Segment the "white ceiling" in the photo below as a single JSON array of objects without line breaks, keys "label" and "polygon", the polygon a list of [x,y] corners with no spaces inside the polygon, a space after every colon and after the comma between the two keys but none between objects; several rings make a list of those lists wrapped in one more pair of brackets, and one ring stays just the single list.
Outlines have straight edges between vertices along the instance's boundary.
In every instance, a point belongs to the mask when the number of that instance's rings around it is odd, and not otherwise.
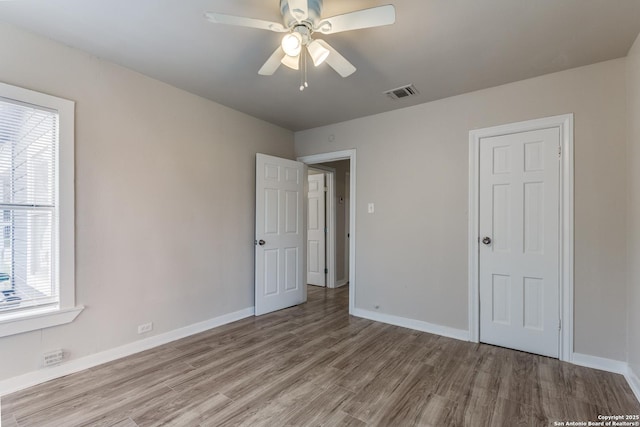
[{"label": "white ceiling", "polygon": [[[254,29],[211,24],[203,18],[203,12],[210,11],[280,21],[279,0],[0,0],[0,20],[69,45],[233,108],[292,130],[301,130],[413,105],[562,70],[625,56],[640,31],[640,0],[324,0],[324,17],[394,2],[398,19],[395,25],[318,37],[328,41],[358,68],[356,73],[344,80],[325,64],[309,70],[309,89],[299,92],[299,73],[282,66],[272,77],[259,76],[257,71],[278,45],[282,35]],[[409,83],[415,84],[421,95],[395,102],[381,92]]]}]

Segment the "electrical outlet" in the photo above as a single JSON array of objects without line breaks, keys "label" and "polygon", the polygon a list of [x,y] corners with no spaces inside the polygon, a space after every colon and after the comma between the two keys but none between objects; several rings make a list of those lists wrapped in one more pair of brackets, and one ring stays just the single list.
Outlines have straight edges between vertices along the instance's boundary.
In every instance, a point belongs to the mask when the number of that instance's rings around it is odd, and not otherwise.
[{"label": "electrical outlet", "polygon": [[53,351],[45,353],[43,356],[43,366],[46,367],[53,366],[58,364],[62,362],[64,357],[64,353],[62,349],[58,349]]},{"label": "electrical outlet", "polygon": [[375,211],[375,207],[374,203],[368,203],[368,212],[369,214],[373,214]]},{"label": "electrical outlet", "polygon": [[143,324],[142,324],[138,326],[138,334],[141,334],[149,332],[153,329],[153,323],[151,322]]}]

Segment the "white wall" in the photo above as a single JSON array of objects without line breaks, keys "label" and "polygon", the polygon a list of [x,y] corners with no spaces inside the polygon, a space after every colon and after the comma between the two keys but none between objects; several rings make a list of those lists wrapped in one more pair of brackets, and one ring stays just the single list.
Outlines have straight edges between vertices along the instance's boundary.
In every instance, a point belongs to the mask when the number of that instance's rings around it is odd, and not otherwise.
[{"label": "white wall", "polygon": [[0,25],[1,81],[76,101],[76,300],[87,307],[73,324],[0,339],[0,380],[38,369],[42,352],[62,347],[72,359],[109,349],[140,339],[136,329],[140,323],[154,321],[154,335],[253,306],[253,286],[255,153],[260,152],[289,158],[293,157],[293,133],[80,52],[5,25]]},{"label": "white wall", "polygon": [[628,362],[635,375],[640,379],[640,35],[629,53],[627,60],[628,112],[628,171],[629,193],[628,226],[628,295],[627,300],[628,322]]},{"label": "white wall", "polygon": [[[619,360],[626,360],[626,208],[625,140],[626,132],[625,59],[619,59],[450,98],[413,107],[296,133],[296,155],[300,156],[353,148],[357,149],[357,228],[356,269],[357,273],[356,308],[374,311],[377,304],[380,312],[459,329],[468,329],[467,237],[468,163],[468,132],[473,129],[567,113],[575,113],[575,352]],[[368,202],[375,202],[375,214],[366,214]]]}]

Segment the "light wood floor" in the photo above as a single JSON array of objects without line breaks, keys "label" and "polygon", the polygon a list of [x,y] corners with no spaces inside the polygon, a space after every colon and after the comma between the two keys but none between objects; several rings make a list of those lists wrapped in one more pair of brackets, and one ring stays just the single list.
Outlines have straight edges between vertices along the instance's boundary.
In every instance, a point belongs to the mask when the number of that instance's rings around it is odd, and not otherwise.
[{"label": "light wood floor", "polygon": [[640,414],[640,406],[622,376],[575,366],[547,358],[486,345],[468,343],[348,316],[347,311],[348,288],[333,290],[309,287],[309,303],[258,318],[250,318],[142,353],[31,388],[2,398],[2,427],[45,426],[65,427],[82,425],[127,427],[164,425],[185,426],[312,426],[411,426],[415,425],[452,426],[547,426],[556,421],[596,421],[598,415]]}]

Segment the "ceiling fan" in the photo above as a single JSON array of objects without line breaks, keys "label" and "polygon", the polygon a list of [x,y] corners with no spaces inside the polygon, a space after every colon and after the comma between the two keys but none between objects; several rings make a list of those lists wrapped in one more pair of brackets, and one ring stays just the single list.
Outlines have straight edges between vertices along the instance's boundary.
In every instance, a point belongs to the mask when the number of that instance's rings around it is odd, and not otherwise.
[{"label": "ceiling fan", "polygon": [[360,10],[327,18],[322,18],[323,0],[280,0],[280,11],[283,19],[283,23],[210,12],[205,13],[206,18],[214,23],[242,26],[282,33],[286,33],[283,38],[281,44],[259,70],[260,75],[273,75],[282,63],[295,70],[303,69],[300,91],[308,86],[306,79],[306,70],[307,54],[311,59],[316,67],[325,62],[344,78],[352,74],[357,70],[354,66],[324,40],[313,38],[314,33],[321,33],[327,35],[347,31],[393,24],[395,20],[395,9],[393,5],[387,5]]}]

